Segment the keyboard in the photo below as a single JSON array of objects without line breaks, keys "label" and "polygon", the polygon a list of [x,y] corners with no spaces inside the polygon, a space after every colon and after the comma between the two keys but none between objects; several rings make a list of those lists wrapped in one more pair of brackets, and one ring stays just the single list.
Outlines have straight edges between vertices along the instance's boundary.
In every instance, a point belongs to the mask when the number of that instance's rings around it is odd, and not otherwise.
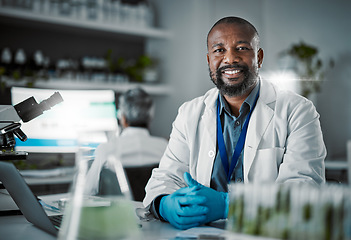
[{"label": "keyboard", "polygon": [[51,215],[53,216],[49,216],[49,218],[52,223],[55,227],[55,228],[59,229],[61,225],[63,215]]}]

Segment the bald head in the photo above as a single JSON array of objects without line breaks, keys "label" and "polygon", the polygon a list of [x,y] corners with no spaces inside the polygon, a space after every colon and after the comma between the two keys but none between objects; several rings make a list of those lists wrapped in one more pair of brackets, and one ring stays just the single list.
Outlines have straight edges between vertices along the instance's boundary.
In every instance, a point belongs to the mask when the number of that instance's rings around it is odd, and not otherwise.
[{"label": "bald head", "polygon": [[208,40],[209,36],[214,28],[218,25],[223,24],[235,24],[244,26],[253,31],[256,36],[258,45],[259,45],[259,35],[257,30],[251,23],[246,20],[242,18],[231,16],[227,17],[225,17],[217,21],[212,27],[208,33],[207,38],[207,47],[208,45]]}]

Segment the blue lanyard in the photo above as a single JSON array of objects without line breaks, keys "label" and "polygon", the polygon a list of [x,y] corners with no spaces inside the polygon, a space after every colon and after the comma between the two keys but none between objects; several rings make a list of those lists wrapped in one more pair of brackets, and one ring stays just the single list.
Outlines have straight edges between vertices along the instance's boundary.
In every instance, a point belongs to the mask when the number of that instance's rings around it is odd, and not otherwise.
[{"label": "blue lanyard", "polygon": [[249,121],[254,108],[255,108],[259,94],[259,92],[258,91],[253,104],[253,105],[246,119],[244,124],[234,151],[231,162],[230,169],[229,168],[229,164],[226,150],[224,140],[223,134],[220,117],[220,102],[219,95],[217,102],[217,140],[221,159],[223,166],[227,176],[227,182],[229,183],[236,164],[244,146]]}]

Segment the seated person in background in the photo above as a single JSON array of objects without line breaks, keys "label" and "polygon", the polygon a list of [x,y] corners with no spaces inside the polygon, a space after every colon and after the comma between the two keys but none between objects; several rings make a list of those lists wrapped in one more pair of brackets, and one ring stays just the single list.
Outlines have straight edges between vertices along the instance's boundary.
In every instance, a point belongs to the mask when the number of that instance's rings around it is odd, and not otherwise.
[{"label": "seated person in background", "polygon": [[151,136],[148,129],[154,114],[154,105],[152,99],[145,91],[140,88],[136,88],[127,91],[119,97],[118,108],[118,117],[122,131],[119,137],[121,144],[121,159],[124,166],[130,166],[128,167],[136,166],[153,165],[158,164],[164,152],[168,142],[166,139],[159,137]]},{"label": "seated person in background", "polygon": [[158,168],[154,169],[146,188],[146,194],[143,204],[155,217],[168,222],[179,229],[185,229],[228,217],[228,186],[229,182],[260,183],[290,183],[301,182],[316,185],[325,182],[324,160],[326,156],[326,152],[318,114],[312,102],[292,92],[279,90],[271,83],[260,78],[259,73],[263,60],[263,51],[259,45],[259,36],[255,27],[246,20],[236,17],[226,17],[214,24],[207,36],[207,59],[211,79],[216,86],[204,95],[182,105],[174,122],[168,146]]},{"label": "seated person in background", "polygon": [[[118,154],[122,163],[125,168],[140,167],[144,167],[158,165],[167,145],[168,141],[162,137],[151,136],[148,129],[154,113],[154,105],[152,99],[145,91],[140,88],[136,88],[127,91],[119,97],[118,106],[118,117],[122,130],[119,136],[116,137],[115,141],[111,141],[110,144],[118,143],[118,147],[113,145],[113,148],[118,149]],[[101,170],[106,164],[106,160],[105,153],[109,151],[109,145],[104,143],[99,145],[96,151],[96,157],[88,173],[87,182],[90,192],[86,192],[92,195],[97,194]],[[141,189],[145,189],[143,185]]]}]

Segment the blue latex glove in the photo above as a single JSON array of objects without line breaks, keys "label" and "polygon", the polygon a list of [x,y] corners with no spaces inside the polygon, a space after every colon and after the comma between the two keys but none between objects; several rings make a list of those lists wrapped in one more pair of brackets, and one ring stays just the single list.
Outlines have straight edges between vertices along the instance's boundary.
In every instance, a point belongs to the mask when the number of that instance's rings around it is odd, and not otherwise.
[{"label": "blue latex glove", "polygon": [[175,227],[179,229],[186,229],[198,226],[206,220],[206,215],[208,211],[207,207],[201,205],[205,204],[206,198],[201,196],[196,196],[192,194],[188,195],[188,193],[196,192],[199,188],[197,185],[192,187],[188,187],[182,188],[171,194],[163,197],[160,202],[159,212],[162,217]]},{"label": "blue latex glove", "polygon": [[224,192],[220,192],[208,187],[204,186],[196,181],[191,176],[187,171],[184,175],[185,182],[187,183],[189,187],[196,186],[200,187],[201,188],[196,190],[191,193],[195,195],[195,196],[202,197],[206,197],[206,201],[203,205],[207,207],[209,210],[206,215],[206,220],[202,223],[206,223],[221,219],[223,219],[227,218],[229,206],[229,200],[228,193]]}]

